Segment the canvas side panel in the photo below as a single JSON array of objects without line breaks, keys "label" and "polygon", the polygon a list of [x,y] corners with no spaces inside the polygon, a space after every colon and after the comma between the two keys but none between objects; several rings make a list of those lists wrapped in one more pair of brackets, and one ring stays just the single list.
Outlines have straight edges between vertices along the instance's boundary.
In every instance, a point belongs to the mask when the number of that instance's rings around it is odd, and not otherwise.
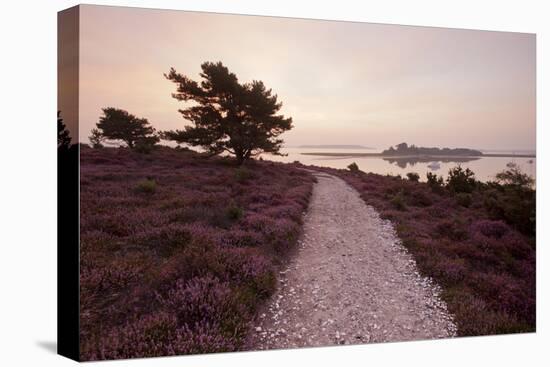
[{"label": "canvas side panel", "polygon": [[57,346],[59,354],[75,360],[79,360],[79,183],[79,118],[79,6],[58,12],[58,157],[58,222],[57,229],[58,233],[57,256],[58,265],[57,292],[58,309],[57,320]]}]

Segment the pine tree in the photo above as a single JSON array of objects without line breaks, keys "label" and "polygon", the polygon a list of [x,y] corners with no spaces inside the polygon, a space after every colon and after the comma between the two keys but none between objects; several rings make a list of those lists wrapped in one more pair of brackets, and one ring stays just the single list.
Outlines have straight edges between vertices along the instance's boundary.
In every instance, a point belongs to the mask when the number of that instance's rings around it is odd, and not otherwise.
[{"label": "pine tree", "polygon": [[179,101],[195,102],[193,105],[179,111],[185,119],[192,122],[192,126],[185,126],[183,130],[166,131],[161,134],[164,139],[201,147],[213,155],[226,152],[235,156],[239,164],[263,152],[279,155],[283,140],[278,138],[284,132],[292,128],[292,118],[286,118],[278,113],[282,106],[271,89],[267,89],[262,81],[255,81],[241,84],[234,73],[230,72],[221,62],[206,62],[201,65],[202,71],[200,75],[203,80],[199,83],[179,73],[173,68],[164,76],[177,85],[177,91],[171,95]]},{"label": "pine tree", "polygon": [[155,130],[149,123],[147,119],[137,117],[124,110],[112,107],[102,108],[103,114],[96,125],[99,132],[95,134],[109,140],[122,140],[128,147],[133,149],[138,143],[156,144],[159,140],[158,136],[155,134]]}]

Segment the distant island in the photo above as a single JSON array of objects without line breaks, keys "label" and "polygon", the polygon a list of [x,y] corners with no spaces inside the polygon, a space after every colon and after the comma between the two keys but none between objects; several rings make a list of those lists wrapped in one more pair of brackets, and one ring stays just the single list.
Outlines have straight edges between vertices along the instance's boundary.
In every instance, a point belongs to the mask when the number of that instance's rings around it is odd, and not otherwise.
[{"label": "distant island", "polygon": [[318,148],[325,149],[366,149],[371,150],[375,148],[359,145],[300,145],[299,148],[306,148],[311,149],[309,148],[318,149]]},{"label": "distant island", "polygon": [[401,143],[384,150],[381,154],[385,156],[465,156],[469,157],[482,156],[483,154],[482,152],[477,150],[465,148],[448,148],[426,147],[418,147],[413,144],[409,146],[407,143]]}]

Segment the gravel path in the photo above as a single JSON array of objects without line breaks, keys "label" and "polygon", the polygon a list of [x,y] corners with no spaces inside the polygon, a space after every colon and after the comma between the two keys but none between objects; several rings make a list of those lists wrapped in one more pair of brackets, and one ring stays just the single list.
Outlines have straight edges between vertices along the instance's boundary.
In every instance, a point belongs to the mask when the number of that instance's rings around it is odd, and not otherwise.
[{"label": "gravel path", "polygon": [[305,217],[304,230],[299,249],[287,268],[280,272],[278,290],[255,321],[249,342],[254,349],[269,349],[346,344],[443,338],[456,335],[456,328],[444,302],[439,299],[439,288],[428,279],[419,275],[415,262],[400,243],[390,222],[381,219],[375,209],[365,204],[356,191],[339,178],[324,173],[313,172],[319,181],[314,187],[309,209]]}]

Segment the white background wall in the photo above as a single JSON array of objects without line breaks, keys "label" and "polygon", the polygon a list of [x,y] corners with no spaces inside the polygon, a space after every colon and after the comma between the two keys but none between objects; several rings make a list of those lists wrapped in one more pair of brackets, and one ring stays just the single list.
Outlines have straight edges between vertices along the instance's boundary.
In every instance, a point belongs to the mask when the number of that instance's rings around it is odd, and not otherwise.
[{"label": "white background wall", "polygon": [[[0,88],[1,94],[0,199],[0,366],[69,365],[73,362],[54,354],[56,334],[56,156],[54,119],[56,115],[56,12],[78,3],[64,0],[12,0],[2,2],[0,14]],[[118,366],[262,366],[353,365],[450,366],[483,365],[515,366],[548,365],[550,352],[542,346],[549,342],[548,266],[548,224],[549,148],[543,143],[550,138],[548,130],[549,104],[550,29],[545,1],[465,0],[390,0],[373,2],[340,0],[331,2],[286,0],[270,1],[159,0],[125,1],[93,1],[98,4],[119,5],[222,12],[401,24],[528,32],[537,33],[538,95],[537,103],[538,191],[538,333],[529,335],[465,338],[452,340],[293,350],[181,357],[112,362]]]}]

